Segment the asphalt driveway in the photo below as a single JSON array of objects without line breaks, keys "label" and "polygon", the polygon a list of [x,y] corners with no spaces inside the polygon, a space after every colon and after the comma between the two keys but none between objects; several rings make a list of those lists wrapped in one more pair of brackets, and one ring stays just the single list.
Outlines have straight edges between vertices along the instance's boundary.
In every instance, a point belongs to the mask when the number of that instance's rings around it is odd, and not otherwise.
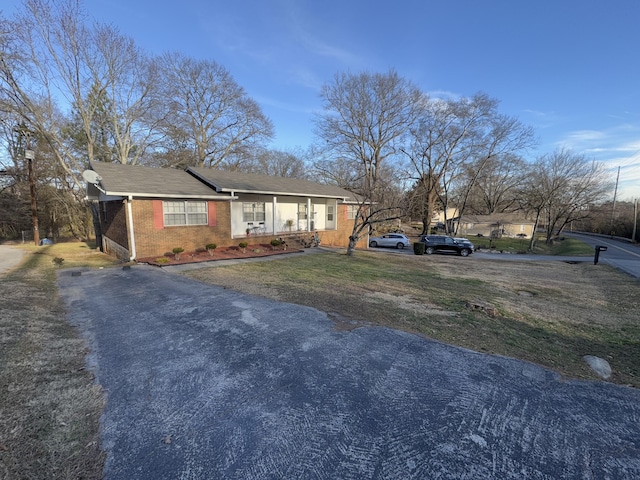
[{"label": "asphalt driveway", "polygon": [[128,269],[91,270],[75,276],[67,269],[57,276],[70,321],[82,331],[90,348],[88,363],[108,398],[102,420],[103,446],[108,452],[104,479],[489,479],[640,479],[640,391],[602,382],[566,381],[553,372],[525,362],[476,353],[385,328],[358,328],[351,331],[337,330],[324,313],[305,307],[283,303],[202,284],[152,267],[138,266]]}]

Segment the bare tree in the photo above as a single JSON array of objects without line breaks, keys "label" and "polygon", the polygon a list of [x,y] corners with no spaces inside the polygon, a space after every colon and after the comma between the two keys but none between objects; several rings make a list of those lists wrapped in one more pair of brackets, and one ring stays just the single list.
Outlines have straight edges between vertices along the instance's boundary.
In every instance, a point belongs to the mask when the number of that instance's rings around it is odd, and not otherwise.
[{"label": "bare tree", "polygon": [[312,175],[317,182],[335,185],[350,191],[355,191],[359,189],[361,176],[359,162],[351,158],[346,158],[342,156],[331,157],[320,151],[314,149],[312,156]]},{"label": "bare tree", "polygon": [[162,86],[162,95],[168,105],[166,120],[160,124],[161,130],[169,141],[166,147],[168,151],[177,146],[183,160],[190,159],[190,165],[201,167],[216,167],[227,161],[233,162],[234,158],[246,158],[259,151],[273,136],[273,127],[271,122],[263,113],[258,105],[233,78],[225,68],[215,62],[203,60],[198,61],[178,53],[165,54],[159,61],[163,73]]},{"label": "bare tree", "polygon": [[324,111],[317,119],[317,133],[324,143],[325,151],[338,158],[351,162],[357,169],[355,192],[358,196],[359,207],[354,215],[354,223],[347,251],[347,255],[353,255],[356,244],[363,235],[367,233],[373,224],[400,217],[399,208],[376,203],[383,196],[384,184],[380,179],[387,164],[396,156],[402,140],[409,127],[416,119],[421,105],[424,101],[423,95],[413,84],[402,78],[394,70],[384,74],[361,73],[356,75],[343,73],[337,74],[332,83],[323,85],[321,92]]},{"label": "bare tree", "polygon": [[452,193],[457,193],[454,203],[459,215],[463,212],[472,189],[480,175],[492,158],[514,153],[533,144],[533,132],[514,118],[502,115],[497,112],[498,101],[483,94],[478,94],[473,97],[456,100],[431,100],[425,106],[423,115],[411,132],[412,143],[403,152],[410,161],[415,175],[414,180],[421,184],[420,192],[427,204],[422,210],[423,233],[427,232],[432,218],[438,204],[446,211],[452,205]]},{"label": "bare tree", "polygon": [[24,161],[24,138],[16,134],[16,128],[20,120],[9,111],[2,109],[0,113],[0,144],[6,146],[6,155],[0,155],[0,239],[15,239],[19,237],[21,231],[27,231],[31,229],[31,220],[30,195],[27,168]]},{"label": "bare tree", "polygon": [[[124,163],[137,163],[147,148],[152,137],[148,124],[148,113],[153,107],[152,89],[155,84],[153,63],[140,53],[131,39],[122,35],[112,27],[95,23],[89,28],[79,1],[63,0],[54,4],[45,0],[25,0],[23,11],[19,12],[12,21],[6,21],[6,25],[11,33],[4,44],[0,72],[2,84],[12,101],[12,105],[44,140],[50,144],[66,174],[73,178],[78,188],[82,185],[80,174],[86,166],[86,160],[94,161],[98,131],[104,132],[97,124],[109,126],[108,133],[114,160]],[[73,109],[84,137],[85,150],[80,157],[67,142],[65,125],[73,122],[60,112],[70,105]],[[67,103],[59,107],[60,100]]]},{"label": "bare tree", "polygon": [[[44,0],[24,0],[23,8],[10,19],[0,19],[3,34],[0,38],[0,92],[7,100],[6,104],[39,139],[41,148],[51,152],[51,160],[59,165],[58,188],[66,188],[77,202],[82,202],[84,186],[81,174],[91,160],[104,160],[125,163],[138,163],[155,138],[149,121],[155,118],[157,95],[153,96],[155,65],[138,50],[131,39],[120,34],[113,27],[89,22],[78,0],[61,0],[55,3]],[[83,209],[68,208],[68,212],[79,212]]]},{"label": "bare tree", "polygon": [[518,197],[518,189],[525,179],[528,167],[525,161],[519,156],[511,154],[493,156],[485,163],[484,168],[479,171],[473,164],[464,177],[471,178],[479,172],[469,191],[468,207],[474,214],[489,215],[494,213],[515,211],[519,208]]},{"label": "bare tree", "polygon": [[[603,200],[610,190],[610,182],[605,177],[602,165],[594,161],[589,161],[582,155],[577,154],[565,149],[559,149],[551,154],[544,155],[538,158],[530,170],[522,197],[524,203],[523,207],[533,213],[535,218],[534,231],[542,220],[546,225],[546,243],[551,243],[553,235],[560,234],[566,225],[572,221],[581,219],[588,216],[592,205]],[[530,248],[534,246],[534,238],[532,237]]]},{"label": "bare tree", "polygon": [[302,152],[291,150],[265,149],[253,156],[239,163],[235,170],[280,177],[305,179],[308,178],[308,169],[304,160]]},{"label": "bare tree", "polygon": [[[458,170],[450,176],[454,179],[451,183],[457,191],[456,208],[458,216],[462,216],[465,212],[469,196],[479,177],[485,170],[493,158],[502,158],[519,154],[535,144],[533,129],[524,125],[514,117],[493,113],[479,128],[478,141],[474,149],[471,162],[460,165]],[[449,185],[445,182],[445,192],[451,191]],[[445,197],[445,205],[449,204],[449,198]],[[460,224],[459,221],[456,225],[456,233]]]},{"label": "bare tree", "polygon": [[141,52],[130,37],[122,35],[111,26],[95,24],[88,34],[87,49],[93,56],[87,59],[87,68],[92,80],[92,90],[85,93],[80,85],[72,85],[75,89],[74,104],[83,121],[83,126],[91,145],[99,144],[101,130],[96,128],[100,119],[108,126],[115,161],[124,164],[137,164],[143,159],[148,149],[154,147],[157,141],[155,126],[160,119],[157,114],[162,103],[162,98],[157,91],[159,80],[157,64]]}]

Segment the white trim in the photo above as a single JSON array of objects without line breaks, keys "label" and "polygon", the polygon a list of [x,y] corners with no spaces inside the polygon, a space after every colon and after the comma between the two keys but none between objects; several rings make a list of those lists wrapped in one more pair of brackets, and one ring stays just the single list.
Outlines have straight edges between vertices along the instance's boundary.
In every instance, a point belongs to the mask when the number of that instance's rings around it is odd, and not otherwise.
[{"label": "white trim", "polygon": [[277,228],[277,196],[273,196],[272,205],[272,230],[274,235],[275,235],[278,229]]},{"label": "white trim", "polygon": [[131,252],[130,261],[134,261],[136,258],[136,250],[134,230],[132,210],[132,202],[133,198],[130,194],[126,200],[127,206],[127,212],[129,219],[130,234],[131,246]]},{"label": "white trim", "polygon": [[204,195],[182,194],[169,194],[147,193],[137,193],[115,192],[106,192],[107,195],[112,196],[116,196],[124,198],[127,197],[131,198],[135,197],[140,198],[145,198],[158,199],[165,198],[188,199],[215,200],[221,201],[238,199],[236,198],[238,197],[222,195]]}]

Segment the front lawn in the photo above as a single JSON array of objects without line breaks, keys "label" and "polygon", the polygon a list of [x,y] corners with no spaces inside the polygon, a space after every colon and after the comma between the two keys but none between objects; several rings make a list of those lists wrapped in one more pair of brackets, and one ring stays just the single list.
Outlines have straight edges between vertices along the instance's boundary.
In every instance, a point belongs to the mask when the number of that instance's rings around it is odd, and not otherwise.
[{"label": "front lawn", "polygon": [[[476,257],[393,255],[359,252],[353,257],[332,251],[277,261],[207,268],[184,273],[194,279],[280,300],[314,307],[327,312],[339,328],[352,328],[365,325],[380,325],[412,332],[447,343],[483,352],[504,355],[534,362],[553,369],[569,377],[597,379],[581,358],[585,355],[595,355],[609,360],[614,372],[610,381],[640,387],[640,317],[640,299],[637,281],[605,265],[594,265],[590,262],[572,264],[550,261],[498,261]],[[468,306],[490,304],[498,314],[494,317]]]}]

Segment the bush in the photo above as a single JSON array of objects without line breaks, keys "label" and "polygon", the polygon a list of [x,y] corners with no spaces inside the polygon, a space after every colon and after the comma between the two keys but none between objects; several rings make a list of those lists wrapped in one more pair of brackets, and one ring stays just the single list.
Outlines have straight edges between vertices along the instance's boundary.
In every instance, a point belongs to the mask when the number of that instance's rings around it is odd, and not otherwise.
[{"label": "bush", "polygon": [[180,247],[177,247],[172,249],[172,251],[175,256],[175,259],[179,261],[180,255],[183,251],[184,253],[184,249]]},{"label": "bush", "polygon": [[246,242],[239,242],[239,244],[238,244],[240,248],[241,248],[243,252],[247,251],[245,250],[248,245],[248,243]]},{"label": "bush", "polygon": [[421,242],[414,242],[413,245],[414,254],[417,255],[424,255],[426,246],[425,243]]},{"label": "bush", "polygon": [[165,257],[160,257],[155,260],[157,264],[165,264],[169,263],[169,259]]},{"label": "bush", "polygon": [[210,243],[205,246],[207,252],[212,256],[214,251],[217,247],[217,244],[213,243]]},{"label": "bush", "polygon": [[273,249],[274,250],[283,243],[281,240],[277,239],[274,239],[270,241],[270,243]]}]

